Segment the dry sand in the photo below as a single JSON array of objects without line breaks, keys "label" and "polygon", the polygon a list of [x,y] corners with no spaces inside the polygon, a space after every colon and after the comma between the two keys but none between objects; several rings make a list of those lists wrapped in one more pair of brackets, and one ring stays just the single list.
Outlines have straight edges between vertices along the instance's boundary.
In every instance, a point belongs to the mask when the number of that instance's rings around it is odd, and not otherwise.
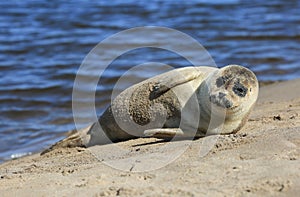
[{"label": "dry sand", "polygon": [[[97,146],[86,149],[82,148],[64,149],[55,150],[42,156],[38,154],[3,163],[0,167],[0,196],[296,196],[300,194],[300,164],[299,160],[300,150],[300,79],[272,84],[261,88],[259,100],[247,124],[238,134],[219,136],[209,153],[203,157],[200,157],[200,150],[204,150],[203,144],[217,138],[212,136],[192,141],[186,140],[171,142],[166,146],[167,142],[161,142],[153,138],[132,140],[114,145]],[[168,165],[164,165],[164,161],[170,158],[187,145],[189,145],[184,153]],[[150,169],[163,165],[156,170],[144,172],[134,172]],[[107,164],[124,169],[119,170],[109,166]],[[119,151],[115,147],[123,148],[124,152]],[[96,152],[98,157],[93,157]]]}]

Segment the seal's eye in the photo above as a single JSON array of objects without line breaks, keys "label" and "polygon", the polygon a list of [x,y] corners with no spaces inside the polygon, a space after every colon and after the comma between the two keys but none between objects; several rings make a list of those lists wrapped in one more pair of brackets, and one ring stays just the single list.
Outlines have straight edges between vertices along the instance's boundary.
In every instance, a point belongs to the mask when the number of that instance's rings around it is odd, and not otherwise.
[{"label": "seal's eye", "polygon": [[238,82],[236,83],[235,84],[232,89],[235,94],[241,97],[245,97],[245,96],[247,93],[248,89],[244,86]]}]

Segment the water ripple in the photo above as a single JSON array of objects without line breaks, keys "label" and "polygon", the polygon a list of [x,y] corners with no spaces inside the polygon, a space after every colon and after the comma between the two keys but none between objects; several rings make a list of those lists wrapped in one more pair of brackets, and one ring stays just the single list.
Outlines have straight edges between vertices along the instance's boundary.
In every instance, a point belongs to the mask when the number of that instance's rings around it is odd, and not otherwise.
[{"label": "water ripple", "polygon": [[[35,152],[62,138],[62,134],[66,131],[74,128],[72,116],[72,88],[77,70],[88,52],[98,43],[107,37],[122,30],[137,26],[152,25],[165,26],[177,29],[192,36],[200,42],[210,53],[219,67],[234,63],[246,66],[255,72],[260,80],[286,80],[300,77],[299,53],[300,49],[300,8],[299,1],[290,1],[276,0],[272,1],[224,0],[210,1],[206,0],[176,1],[155,0],[151,1],[124,1],[120,0],[112,1],[85,1],[81,0],[69,1],[52,0],[54,1],[30,0],[26,1],[0,1],[0,150],[0,162],[20,153]],[[95,102],[84,96],[89,94],[92,90],[89,85],[97,79],[100,72],[88,72],[77,77],[85,78],[77,90],[83,97],[76,101],[83,111],[81,119],[82,125],[86,124],[91,114],[85,107],[95,103],[99,115],[109,103],[113,87],[118,92],[134,83],[164,71],[160,67],[151,66],[144,70],[134,70],[126,72],[134,66],[147,62],[158,62],[167,64],[174,67],[182,67],[190,64],[183,58],[163,50],[147,49],[129,51],[110,64],[98,83]],[[115,54],[114,48],[120,46],[134,46],[133,44],[164,42],[165,38],[158,35],[158,40],[139,39],[133,35],[128,37],[119,46],[117,41],[106,46],[106,50],[99,53],[105,61]],[[115,83],[123,73],[127,75],[119,86],[115,88]],[[190,48],[183,48],[191,56],[198,56]],[[97,65],[104,66],[103,62],[99,61]]]}]

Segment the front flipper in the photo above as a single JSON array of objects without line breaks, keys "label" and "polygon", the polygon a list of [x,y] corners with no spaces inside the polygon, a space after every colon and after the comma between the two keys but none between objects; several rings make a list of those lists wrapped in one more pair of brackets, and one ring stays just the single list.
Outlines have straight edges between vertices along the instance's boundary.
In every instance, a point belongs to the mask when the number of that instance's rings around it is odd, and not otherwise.
[{"label": "front flipper", "polygon": [[160,79],[154,83],[150,90],[151,92],[150,99],[155,99],[169,90],[179,85],[186,83],[195,79],[203,76],[203,72],[199,71],[199,68],[195,67],[185,67],[187,68],[182,68],[174,70],[171,71],[164,75],[161,75]]},{"label": "front flipper", "polygon": [[171,138],[177,135],[182,136],[184,136],[184,132],[179,128],[160,128],[156,129],[149,129],[144,131],[144,135],[148,137],[163,138]]}]

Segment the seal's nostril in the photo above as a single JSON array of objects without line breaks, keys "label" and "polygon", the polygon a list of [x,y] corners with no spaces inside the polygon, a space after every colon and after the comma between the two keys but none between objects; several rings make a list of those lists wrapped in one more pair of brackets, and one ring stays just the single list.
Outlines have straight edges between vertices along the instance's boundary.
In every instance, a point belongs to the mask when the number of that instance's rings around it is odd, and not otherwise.
[{"label": "seal's nostril", "polygon": [[230,101],[226,99],[224,103],[226,108],[228,109],[228,108],[232,107],[232,102],[230,102]]},{"label": "seal's nostril", "polygon": [[221,92],[219,92],[219,98],[222,98],[226,96],[227,95]]}]

